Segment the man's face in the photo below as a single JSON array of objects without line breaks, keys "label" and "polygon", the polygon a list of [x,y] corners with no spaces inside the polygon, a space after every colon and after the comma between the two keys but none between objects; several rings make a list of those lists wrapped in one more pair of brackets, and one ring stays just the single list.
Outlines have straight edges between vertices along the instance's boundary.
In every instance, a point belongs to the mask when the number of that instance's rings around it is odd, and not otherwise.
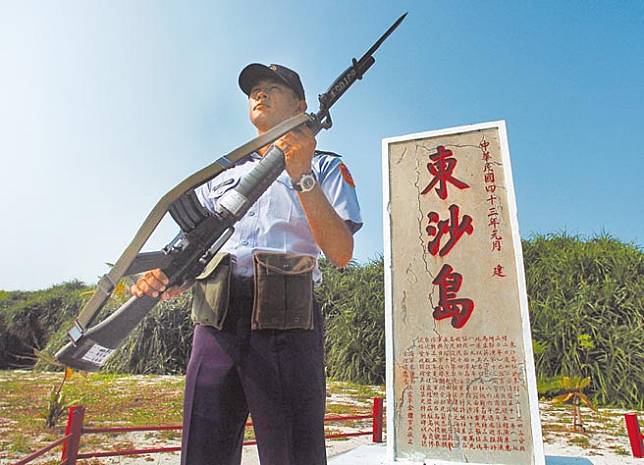
[{"label": "man's face", "polygon": [[306,110],[306,105],[305,101],[299,99],[292,89],[281,83],[271,80],[262,80],[253,86],[249,95],[249,113],[250,119],[254,126],[261,132],[266,131],[288,118]]}]

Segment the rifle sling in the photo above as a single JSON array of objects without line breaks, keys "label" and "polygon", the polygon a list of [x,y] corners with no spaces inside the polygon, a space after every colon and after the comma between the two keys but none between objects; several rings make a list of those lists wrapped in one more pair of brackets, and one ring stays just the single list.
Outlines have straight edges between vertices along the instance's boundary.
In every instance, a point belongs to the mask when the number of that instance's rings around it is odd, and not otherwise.
[{"label": "rifle sling", "polygon": [[183,180],[161,198],[149,213],[132,240],[125,250],[108,273],[101,278],[97,284],[97,289],[81,311],[75,322],[83,331],[87,329],[109,298],[115,286],[128,269],[134,259],[173,203],[188,191],[199,186],[233,166],[261,148],[271,143],[292,130],[312,120],[312,116],[305,113],[301,113],[284,121],[265,133],[251,140],[222,157]]}]

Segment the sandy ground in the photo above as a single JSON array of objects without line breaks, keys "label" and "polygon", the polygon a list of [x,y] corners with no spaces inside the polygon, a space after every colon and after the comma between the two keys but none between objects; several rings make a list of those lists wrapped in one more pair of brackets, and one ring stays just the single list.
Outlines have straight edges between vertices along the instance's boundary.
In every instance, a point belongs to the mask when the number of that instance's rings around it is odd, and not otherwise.
[{"label": "sandy ground", "polygon": [[[632,457],[623,419],[624,410],[612,409],[600,409],[596,412],[585,409],[584,414],[586,433],[577,433],[570,431],[570,417],[568,409],[548,403],[540,403],[545,454],[552,456],[585,457],[595,465],[644,465],[644,460]],[[90,461],[79,461],[79,464],[94,465],[179,465],[179,453],[165,453],[128,457],[120,457],[97,459]],[[130,442],[139,447],[168,446],[180,446],[179,439],[170,440],[157,437],[149,433],[129,433],[116,436],[111,439],[111,443]],[[361,445],[370,443],[372,436],[361,436],[356,438],[337,440],[327,440],[327,456],[331,458]],[[256,446],[245,446],[243,452],[242,465],[259,465]],[[355,427],[368,431],[370,426],[369,422]],[[344,431],[355,431],[355,429],[333,426]],[[10,462],[0,461],[0,465],[9,465]],[[351,403],[351,399],[346,399],[346,403]],[[640,411],[640,419],[644,416]]]},{"label": "sandy ground", "polygon": [[[555,456],[585,457],[595,465],[644,465],[644,459],[637,459],[631,456],[628,439],[620,436],[606,435],[602,434],[590,435],[593,446],[589,449],[570,444],[565,436],[555,437],[546,433],[545,454]],[[109,465],[179,465],[179,453],[165,453],[163,454],[153,454],[134,457],[121,457],[107,458],[91,461],[79,461],[79,465],[86,464],[96,465],[100,464]],[[362,436],[345,440],[327,440],[327,456],[331,458],[361,445],[370,444],[371,436]],[[256,446],[245,446],[243,452],[242,465],[259,465]],[[122,435],[114,439],[138,441],[143,438],[139,432],[135,434]],[[614,450],[615,445],[622,447],[628,451],[628,455],[621,455]],[[179,445],[179,441],[164,441],[163,446]],[[148,437],[144,443],[146,447],[153,446]],[[4,465],[0,459],[0,464]]]},{"label": "sandy ground", "polygon": [[[162,454],[153,454],[135,457],[124,457],[104,458],[99,461],[89,462],[93,465],[99,463],[107,465],[178,465],[180,461],[178,453],[164,453]],[[331,440],[327,441],[327,457],[330,458],[334,456],[348,451],[358,446],[370,443],[372,437],[368,436],[364,436],[343,440]],[[254,446],[246,446],[243,448],[242,465],[260,465],[256,447]],[[164,446],[180,445],[179,441],[165,441]],[[79,465],[88,464],[87,461],[79,461]],[[147,442],[145,447],[151,446]],[[129,439],[135,439],[131,437]]]},{"label": "sandy ground", "polygon": [[[582,410],[586,432],[572,432],[571,427],[571,418],[570,407],[541,402],[540,406],[545,454],[553,456],[585,457],[596,465],[644,465],[644,459],[637,459],[632,456],[624,422],[625,410],[613,409],[601,409],[594,411],[584,408]],[[171,435],[161,433],[139,432],[107,436],[102,446],[93,446],[81,447],[81,452],[92,450],[108,450],[112,448],[139,448],[180,446],[179,434]],[[93,459],[77,462],[82,465],[179,465],[179,453],[162,453],[136,456]],[[339,439],[327,440],[327,456],[331,458],[362,445],[369,444],[372,436],[368,435],[347,439]],[[326,400],[330,403],[337,404],[360,405],[361,410],[369,411],[369,404],[357,402],[354,398],[343,394],[333,394]],[[350,427],[340,423],[332,424],[333,432],[351,432],[370,429],[370,420]],[[259,465],[256,446],[245,446],[243,452],[243,465]],[[16,462],[15,458],[9,461],[6,454],[0,450],[0,465],[10,465]],[[56,463],[60,456],[59,448],[55,453],[47,456],[49,464]],[[638,412],[641,423],[644,418],[644,412]],[[7,431],[7,428],[0,428],[0,434]]]},{"label": "sandy ground", "polygon": [[[609,409],[600,408],[596,412],[586,408],[582,408],[582,414],[586,431],[585,433],[577,433],[570,431],[570,413],[569,406],[560,406],[545,402],[540,402],[540,413],[542,424],[545,454],[555,456],[585,457],[595,465],[644,465],[644,459],[633,457],[631,451],[624,420],[624,414],[633,410]],[[641,424],[644,417],[643,413],[639,411],[638,416]]]}]

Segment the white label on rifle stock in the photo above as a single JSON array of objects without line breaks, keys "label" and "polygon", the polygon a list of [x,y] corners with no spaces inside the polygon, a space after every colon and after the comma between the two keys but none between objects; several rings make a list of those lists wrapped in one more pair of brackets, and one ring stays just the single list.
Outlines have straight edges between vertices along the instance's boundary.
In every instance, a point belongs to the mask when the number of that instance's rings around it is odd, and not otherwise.
[{"label": "white label on rifle stock", "polygon": [[102,366],[114,351],[114,349],[107,348],[97,344],[95,344],[83,355],[82,359],[95,365]]}]

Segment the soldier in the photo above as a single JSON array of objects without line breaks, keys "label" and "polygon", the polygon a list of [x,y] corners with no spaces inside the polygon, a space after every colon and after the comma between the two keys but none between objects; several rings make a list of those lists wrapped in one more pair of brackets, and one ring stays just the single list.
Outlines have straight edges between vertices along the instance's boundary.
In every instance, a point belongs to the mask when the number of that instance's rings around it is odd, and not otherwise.
[{"label": "soldier", "polygon": [[[317,260],[321,251],[335,266],[346,267],[353,254],[353,235],[362,224],[354,183],[348,170],[337,155],[315,150],[316,142],[310,130],[304,126],[287,134],[273,143],[285,153],[285,170],[235,227],[235,232],[197,281],[193,291],[193,319],[196,323],[190,361],[187,367],[181,464],[185,465],[240,464],[244,426],[250,411],[256,436],[260,460],[263,465],[313,465],[326,463],[324,436],[325,373],[324,368],[323,321],[319,306],[314,302],[312,288],[321,278]],[[286,119],[306,110],[305,94],[299,75],[285,66],[252,64],[244,68],[239,77],[239,85],[248,98],[250,120],[260,135]],[[199,201],[213,212],[221,197],[236,186],[241,178],[256,165],[268,148],[264,147],[247,161],[228,170],[196,190]],[[172,298],[190,286],[166,289],[168,279],[159,269],[146,273],[132,288],[133,295]]]}]

